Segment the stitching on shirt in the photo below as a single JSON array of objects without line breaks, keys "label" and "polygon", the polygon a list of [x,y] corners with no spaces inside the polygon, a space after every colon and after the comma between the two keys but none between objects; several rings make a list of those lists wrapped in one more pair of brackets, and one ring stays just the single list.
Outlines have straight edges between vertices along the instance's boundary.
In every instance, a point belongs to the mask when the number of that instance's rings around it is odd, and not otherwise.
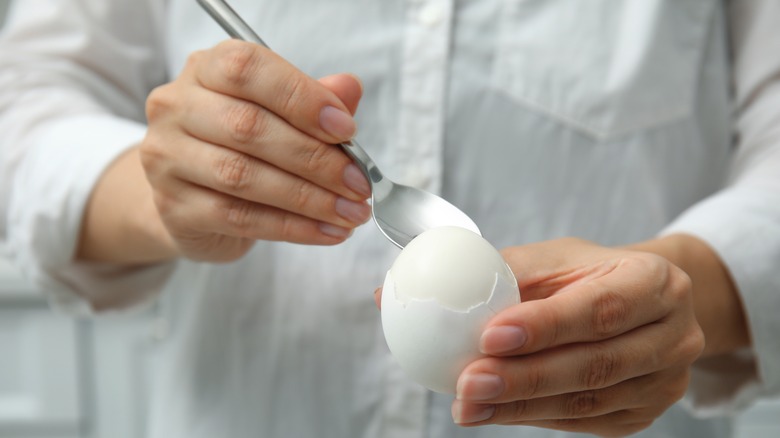
[{"label": "stitching on shirt", "polygon": [[[599,128],[584,121],[576,119],[576,116],[557,111],[549,106],[529,99],[526,95],[513,89],[511,80],[513,69],[506,64],[513,54],[506,43],[499,43],[491,80],[498,85],[497,89],[512,99],[563,124],[571,127],[598,140],[612,139],[635,132],[644,131],[659,125],[664,125],[684,118],[692,113],[696,104],[696,96],[693,90],[686,90],[685,98],[680,100],[678,105],[674,107],[654,108],[647,116],[618,128],[608,130]],[[688,73],[692,75],[689,79],[695,82],[695,77],[699,74],[702,67],[702,59],[705,55],[708,35],[712,28],[711,22],[714,15],[714,8],[710,7],[705,11],[705,31],[701,38],[696,39],[697,46],[695,50],[697,61]],[[503,20],[500,25],[499,35],[501,39],[507,30],[508,20]],[[510,15],[515,15],[519,2],[512,1],[508,4],[511,9]],[[505,74],[501,74],[501,69],[506,70]]]},{"label": "stitching on shirt", "polygon": [[518,101],[523,104],[534,110],[544,114],[562,123],[570,126],[600,140],[604,140],[625,135],[633,131],[640,131],[648,129],[654,125],[665,124],[682,118],[691,112],[691,104],[683,105],[681,107],[660,109],[656,111],[657,115],[653,117],[649,117],[641,122],[628,125],[623,128],[610,131],[601,130],[558,112],[534,101],[530,100],[524,96],[509,90],[501,86],[499,90],[512,99]]}]

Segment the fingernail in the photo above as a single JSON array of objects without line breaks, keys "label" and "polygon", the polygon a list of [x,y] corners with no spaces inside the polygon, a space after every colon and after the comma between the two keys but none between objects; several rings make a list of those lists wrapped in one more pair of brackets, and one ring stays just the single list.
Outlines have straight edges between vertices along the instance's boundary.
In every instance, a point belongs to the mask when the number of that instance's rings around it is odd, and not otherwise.
[{"label": "fingernail", "polygon": [[356,132],[356,124],[352,116],[341,110],[332,106],[326,106],[321,111],[319,115],[319,120],[321,128],[335,137],[346,141],[352,138]]},{"label": "fingernail", "polygon": [[356,224],[361,224],[366,222],[370,218],[371,212],[370,206],[364,202],[360,203],[349,200],[345,198],[337,198],[335,205],[335,210],[340,216]]},{"label": "fingernail", "polygon": [[483,401],[497,398],[505,391],[505,383],[503,379],[497,375],[484,373],[476,374],[464,374],[458,381],[456,390],[458,399],[469,401]]},{"label": "fingernail", "polygon": [[371,191],[369,183],[365,176],[358,166],[354,164],[349,164],[345,169],[343,176],[343,180],[346,186],[360,195],[369,196],[371,195]]},{"label": "fingernail", "polygon": [[523,328],[515,326],[497,326],[486,330],[482,335],[480,341],[480,350],[485,354],[497,354],[506,353],[520,348],[524,346],[527,340],[527,333]]},{"label": "fingernail", "polygon": [[319,228],[322,233],[329,236],[339,238],[344,238],[348,237],[352,234],[353,230],[341,227],[326,223],[320,223]]},{"label": "fingernail", "polygon": [[452,416],[455,423],[464,424],[476,423],[490,419],[495,413],[495,405],[477,405],[463,402],[459,400],[455,400],[452,407]]}]

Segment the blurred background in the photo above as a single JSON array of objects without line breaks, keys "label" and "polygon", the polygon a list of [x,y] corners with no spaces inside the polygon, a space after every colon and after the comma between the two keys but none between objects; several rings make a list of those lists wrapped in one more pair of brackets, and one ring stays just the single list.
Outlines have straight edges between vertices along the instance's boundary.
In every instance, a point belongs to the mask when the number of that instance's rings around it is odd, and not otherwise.
[{"label": "blurred background", "polygon": [[[151,373],[159,345],[166,337],[166,323],[151,309],[145,313],[92,321],[70,319],[56,314],[49,308],[43,295],[25,282],[7,261],[0,258],[0,438],[141,438],[144,434]],[[780,400],[762,402],[738,417],[737,438],[780,437]],[[10,0],[0,0],[0,23],[4,22]]]},{"label": "blurred background", "polygon": [[[144,313],[96,321],[78,320],[55,314],[48,305],[43,294],[28,285],[0,254],[0,438],[141,438],[145,436],[146,415],[149,409],[147,403],[155,355],[166,334],[165,322],[157,317],[153,308]],[[7,9],[12,0],[0,0],[0,29],[5,21]]]}]

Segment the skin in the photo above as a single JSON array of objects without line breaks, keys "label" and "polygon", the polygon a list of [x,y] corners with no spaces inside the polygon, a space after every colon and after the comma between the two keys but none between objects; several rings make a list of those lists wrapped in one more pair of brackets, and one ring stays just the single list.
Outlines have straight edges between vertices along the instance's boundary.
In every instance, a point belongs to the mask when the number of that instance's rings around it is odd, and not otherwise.
[{"label": "skin", "polygon": [[[496,315],[484,329],[479,348],[487,356],[468,365],[459,378],[452,413],[455,422],[466,427],[490,424],[523,425],[608,436],[625,436],[646,428],[687,391],[690,369],[697,359],[731,352],[750,344],[744,313],[736,289],[720,259],[703,241],[689,235],[674,235],[621,248],[609,248],[570,238],[505,249],[502,253],[517,278],[523,302]],[[379,307],[382,289],[378,289],[374,294]]]},{"label": "skin", "polygon": [[683,396],[689,383],[690,367],[698,357],[727,353],[750,344],[744,314],[732,281],[716,254],[701,241],[691,236],[675,235],[622,248],[606,248],[575,239],[566,239],[507,249],[502,253],[517,276],[523,302],[497,315],[487,326],[480,341],[480,349],[489,356],[469,365],[461,375],[452,408],[454,421],[462,425],[501,424],[527,425],[608,436],[624,436],[646,428],[669,407]]},{"label": "skin", "polygon": [[370,219],[370,206],[365,202],[370,193],[367,181],[335,143],[349,140],[355,133],[354,113],[362,93],[361,83],[351,75],[338,75],[315,81],[267,49],[231,39],[211,49],[192,54],[178,79],[154,90],[147,100],[148,132],[142,143],[118,159],[98,182],[85,212],[77,255],[78,259],[126,264],[152,263],[179,257],[215,262],[233,261],[244,255],[257,240],[277,240],[316,245],[333,245],[344,241],[356,226]]},{"label": "skin", "polygon": [[[147,102],[148,132],[143,142],[116,160],[98,181],[84,214],[76,259],[128,265],[151,263],[182,257],[216,263],[240,259],[257,240],[276,240],[319,245],[335,245],[347,239],[353,228],[370,219],[368,183],[334,143],[349,140],[355,133],[354,114],[362,93],[360,82],[348,74],[314,80],[265,48],[238,41],[230,41],[192,55],[178,78],[152,92]],[[691,236],[675,235],[622,248],[607,248],[572,238],[508,248],[502,253],[518,279],[523,302],[500,313],[486,327],[480,345],[486,357],[470,364],[461,375],[452,411],[454,420],[461,425],[504,424],[527,425],[611,436],[624,435],[646,428],[685,392],[691,366],[699,356],[726,353],[750,344],[744,316],[735,288],[718,256],[701,241]],[[113,307],[119,303],[98,302],[97,309]]]}]

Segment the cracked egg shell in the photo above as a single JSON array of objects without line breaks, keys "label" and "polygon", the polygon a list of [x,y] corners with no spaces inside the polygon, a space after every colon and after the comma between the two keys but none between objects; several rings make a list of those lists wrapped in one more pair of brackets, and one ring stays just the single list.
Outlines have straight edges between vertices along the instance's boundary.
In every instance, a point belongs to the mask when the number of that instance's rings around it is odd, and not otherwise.
[{"label": "cracked egg shell", "polygon": [[498,251],[488,242],[477,234],[459,227],[439,227],[424,232],[411,241],[399,255],[386,275],[381,302],[381,315],[384,334],[390,351],[401,367],[414,381],[436,392],[454,394],[458,377],[466,365],[483,356],[477,347],[484,327],[491,318],[504,309],[520,302],[520,295],[514,275]]}]

